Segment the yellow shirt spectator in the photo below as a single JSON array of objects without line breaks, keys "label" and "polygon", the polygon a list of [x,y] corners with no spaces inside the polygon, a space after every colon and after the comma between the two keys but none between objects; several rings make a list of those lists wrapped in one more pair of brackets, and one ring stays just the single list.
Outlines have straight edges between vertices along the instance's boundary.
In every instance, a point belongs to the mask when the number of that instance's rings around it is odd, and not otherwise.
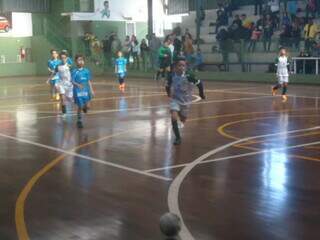
[{"label": "yellow shirt spectator", "polygon": [[304,26],[305,39],[315,39],[315,38],[319,31],[318,26],[315,24],[306,24],[305,28]]}]

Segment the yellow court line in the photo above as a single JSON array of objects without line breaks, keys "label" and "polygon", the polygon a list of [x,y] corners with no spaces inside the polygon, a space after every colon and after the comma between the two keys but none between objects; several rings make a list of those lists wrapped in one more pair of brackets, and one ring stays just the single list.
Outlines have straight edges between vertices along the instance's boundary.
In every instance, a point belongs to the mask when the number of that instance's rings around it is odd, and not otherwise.
[{"label": "yellow court line", "polygon": [[[63,154],[56,158],[46,165],[33,176],[28,182],[23,189],[21,193],[20,193],[16,202],[15,214],[15,218],[16,228],[19,240],[30,240],[28,233],[25,221],[24,210],[25,202],[32,189],[39,180],[43,176],[50,171],[65,158],[66,155]],[[208,117],[193,119],[188,120],[190,121],[195,121],[213,119],[225,117],[237,116],[257,114],[276,113],[282,112],[299,111],[312,110],[315,108],[304,108],[306,109],[292,110],[279,111],[259,112],[252,112],[233,114],[229,114],[219,115]],[[75,151],[92,144],[97,143],[110,138],[121,135],[126,134],[131,131],[135,131],[139,129],[135,129],[124,132],[107,136],[75,147],[72,151]]]},{"label": "yellow court line", "polygon": [[[25,202],[28,196],[32,189],[42,176],[43,176],[51,170],[65,158],[66,156],[64,153],[56,158],[46,165],[33,176],[28,182],[20,193],[16,202],[15,213],[15,219],[17,234],[19,240],[30,240],[28,233],[25,221],[24,210]],[[140,129],[135,129],[122,132],[106,136],[89,142],[78,146],[72,149],[71,151],[75,151],[92,144],[100,142],[117,136],[124,135],[130,132],[139,130]]]},{"label": "yellow court line", "polygon": [[[277,117],[264,117],[266,118],[262,118],[246,119],[240,120],[232,122],[229,122],[220,126],[218,129],[219,134],[227,138],[234,140],[238,140],[241,139],[225,132],[225,128],[239,123],[266,119],[275,118]],[[288,154],[288,156],[302,159],[307,160],[316,161],[320,161],[320,159],[316,158],[310,157],[294,154]],[[234,147],[250,150],[256,151],[261,149],[253,147],[244,146],[240,145],[234,145]],[[293,116],[289,116],[292,117],[305,117],[320,116],[318,115],[297,115]]]}]

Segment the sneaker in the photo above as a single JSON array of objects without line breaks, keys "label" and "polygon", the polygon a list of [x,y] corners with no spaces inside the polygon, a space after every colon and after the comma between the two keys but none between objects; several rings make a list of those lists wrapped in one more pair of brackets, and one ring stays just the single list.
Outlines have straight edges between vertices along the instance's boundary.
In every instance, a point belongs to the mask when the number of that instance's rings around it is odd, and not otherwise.
[{"label": "sneaker", "polygon": [[80,129],[84,128],[83,127],[83,125],[82,121],[78,121],[77,123],[77,127]]},{"label": "sneaker", "polygon": [[179,129],[183,129],[184,127],[184,123],[180,122],[178,122],[178,127]]},{"label": "sneaker", "polygon": [[286,95],[282,95],[282,100],[283,102],[287,102],[288,98]]},{"label": "sneaker", "polygon": [[206,99],[206,96],[204,94],[200,94],[201,99],[204,100]]},{"label": "sneaker", "polygon": [[173,144],[176,146],[181,144],[181,139],[180,138],[176,138],[176,139]]},{"label": "sneaker", "polygon": [[277,91],[273,88],[275,87],[271,87],[271,90],[272,96],[275,96]]}]

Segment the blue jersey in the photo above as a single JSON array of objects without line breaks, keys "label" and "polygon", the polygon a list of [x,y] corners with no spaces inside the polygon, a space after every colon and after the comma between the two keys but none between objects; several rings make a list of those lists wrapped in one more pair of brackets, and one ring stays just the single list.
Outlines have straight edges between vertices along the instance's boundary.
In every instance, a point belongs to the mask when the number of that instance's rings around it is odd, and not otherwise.
[{"label": "blue jersey", "polygon": [[70,67],[71,66],[73,65],[73,61],[69,56],[67,59],[67,63]]},{"label": "blue jersey", "polygon": [[80,84],[82,85],[82,89],[78,87],[78,86],[74,84],[74,98],[75,102],[78,106],[82,107],[86,104],[91,100],[91,91],[89,83],[91,80],[91,73],[89,69],[85,68],[77,68],[72,71],[72,82],[75,83]]},{"label": "blue jersey", "polygon": [[61,60],[57,59],[51,59],[49,60],[48,61],[48,67],[52,72],[56,72],[55,71],[58,65],[60,65],[62,63]]},{"label": "blue jersey", "polygon": [[55,75],[51,78],[51,84],[54,85],[59,81],[59,76],[56,72],[57,67],[62,63],[61,60],[57,59],[50,59],[48,62],[48,68],[54,73],[55,71]]},{"label": "blue jersey", "polygon": [[117,73],[120,74],[126,73],[126,71],[127,59],[125,58],[121,57],[117,59],[116,58]]}]

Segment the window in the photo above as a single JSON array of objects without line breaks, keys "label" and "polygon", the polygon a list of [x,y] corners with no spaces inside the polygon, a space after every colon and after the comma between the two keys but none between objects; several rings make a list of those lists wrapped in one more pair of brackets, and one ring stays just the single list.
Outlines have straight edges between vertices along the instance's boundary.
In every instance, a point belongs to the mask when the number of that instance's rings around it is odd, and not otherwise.
[{"label": "window", "polygon": [[94,0],[76,0],[75,3],[75,4],[74,8],[76,12],[94,12]]}]

